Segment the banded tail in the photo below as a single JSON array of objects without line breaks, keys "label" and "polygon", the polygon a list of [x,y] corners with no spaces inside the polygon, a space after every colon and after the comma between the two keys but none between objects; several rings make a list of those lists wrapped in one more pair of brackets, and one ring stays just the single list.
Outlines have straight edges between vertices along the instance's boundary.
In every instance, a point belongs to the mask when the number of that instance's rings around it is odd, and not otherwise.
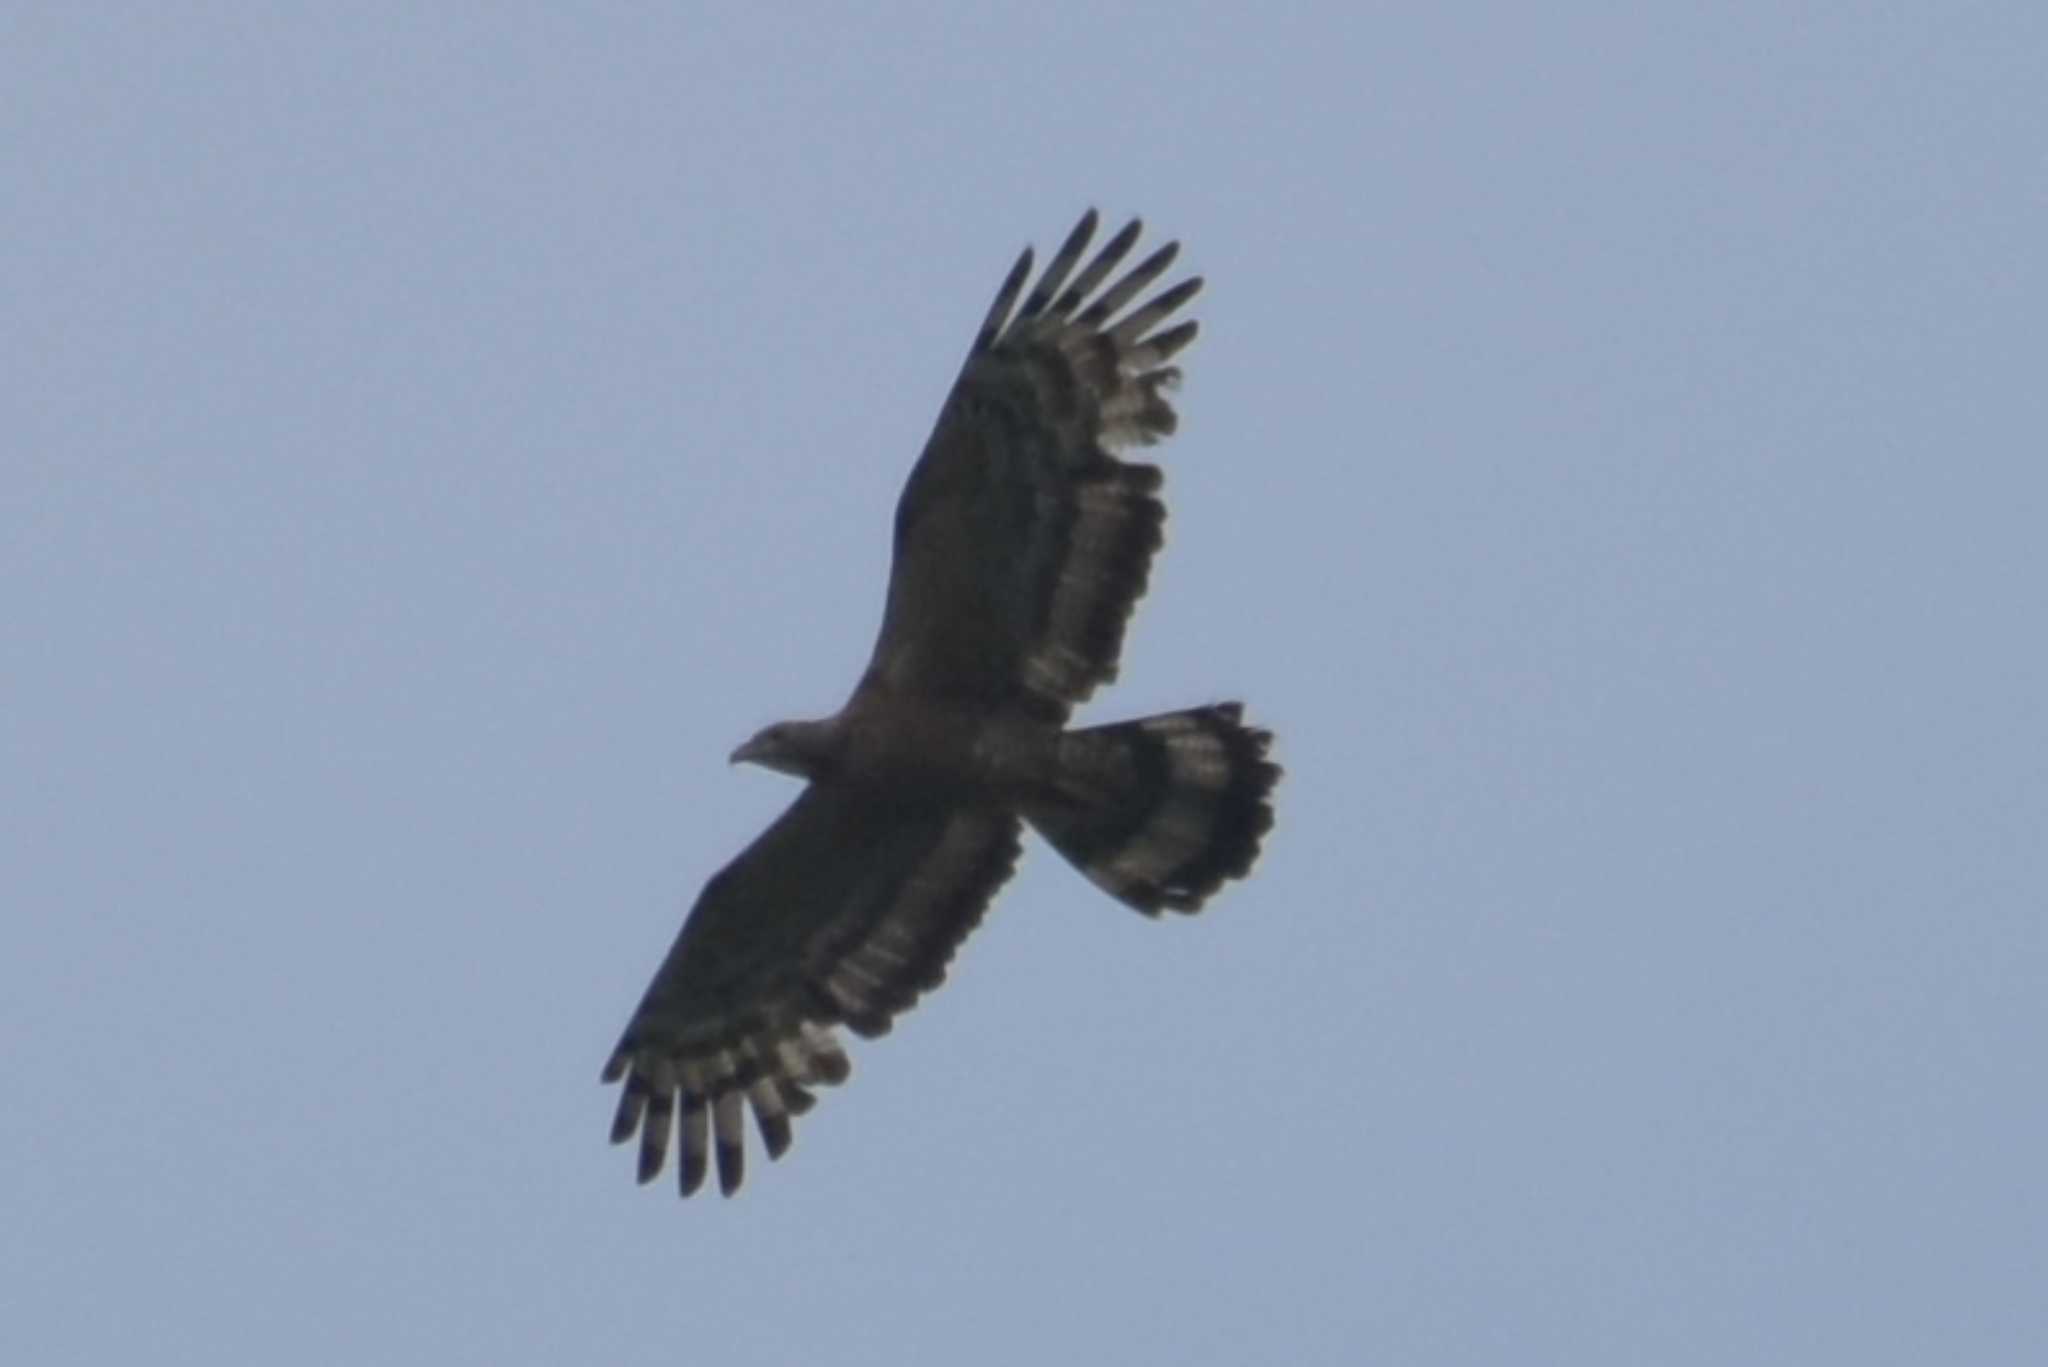
[{"label": "banded tail", "polygon": [[1271,733],[1241,724],[1241,704],[1231,702],[1063,733],[1060,739],[1057,793],[1028,803],[1025,817],[1069,862],[1111,895],[1149,916],[1164,908],[1192,913],[1227,880],[1246,875],[1273,820],[1269,796],[1282,771],[1265,757]]}]

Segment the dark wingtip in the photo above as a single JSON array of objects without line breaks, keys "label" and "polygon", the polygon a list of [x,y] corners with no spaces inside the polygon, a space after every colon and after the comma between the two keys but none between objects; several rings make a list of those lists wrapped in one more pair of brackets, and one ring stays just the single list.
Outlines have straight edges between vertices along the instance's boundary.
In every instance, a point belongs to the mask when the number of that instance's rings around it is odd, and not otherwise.
[{"label": "dark wingtip", "polygon": [[1030,273],[1034,259],[1032,248],[1025,247],[1000,288],[971,347],[971,355],[983,353],[990,349],[1002,332]]},{"label": "dark wingtip", "polygon": [[1025,298],[1013,321],[1018,323],[1040,316],[1058,295],[1093,235],[1097,224],[1097,215],[1091,207],[1077,223],[1051,257],[1040,280]]},{"label": "dark wingtip", "polygon": [[1137,295],[1169,268],[1179,253],[1179,242],[1171,241],[1159,247],[1094,300],[1078,315],[1076,322],[1082,326],[1093,328],[1103,326]]},{"label": "dark wingtip", "polygon": [[656,1148],[649,1140],[651,1135],[643,1134],[643,1142],[639,1150],[636,1168],[636,1182],[644,1186],[656,1178],[664,1166],[666,1155],[666,1145]]},{"label": "dark wingtip", "polygon": [[1129,252],[1142,232],[1142,221],[1134,217],[1098,250],[1094,258],[1062,292],[1052,306],[1052,312],[1063,317],[1069,316],[1101,283]]},{"label": "dark wingtip", "polygon": [[792,1128],[787,1114],[771,1113],[756,1109],[757,1127],[767,1154],[771,1161],[780,1158],[790,1147],[792,1140]]},{"label": "dark wingtip", "polygon": [[644,1093],[637,1091],[630,1083],[621,1093],[610,1131],[610,1142],[615,1145],[625,1143],[640,1129],[645,1102]]},{"label": "dark wingtip", "polygon": [[721,1196],[731,1197],[742,1184],[744,1173],[744,1149],[743,1144],[722,1139],[716,1144],[717,1151],[719,1183]]},{"label": "dark wingtip", "polygon": [[705,1181],[708,1156],[708,1103],[700,1093],[686,1093],[683,1100],[679,1165],[679,1193],[686,1198],[699,1190]]}]

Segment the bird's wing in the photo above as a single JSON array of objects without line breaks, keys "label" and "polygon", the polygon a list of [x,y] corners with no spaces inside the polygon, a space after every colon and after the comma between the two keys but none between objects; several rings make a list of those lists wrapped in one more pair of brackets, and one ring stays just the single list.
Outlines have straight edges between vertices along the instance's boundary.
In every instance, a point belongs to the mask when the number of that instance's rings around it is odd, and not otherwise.
[{"label": "bird's wing", "polygon": [[1097,217],[1088,212],[1019,305],[1033,257],[1027,248],[1000,289],[899,501],[887,608],[866,682],[904,694],[1014,705],[1053,721],[1114,676],[1128,617],[1145,588],[1165,517],[1157,466],[1120,460],[1117,452],[1169,435],[1177,419],[1165,395],[1180,373],[1167,362],[1197,334],[1195,321],[1162,326],[1202,285],[1193,277],[1129,308],[1172,264],[1178,244],[1168,243],[1111,282],[1137,240],[1141,225],[1134,219],[1081,266]]},{"label": "bird's wing", "polygon": [[811,1086],[841,1082],[850,1067],[833,1031],[842,1022],[864,1036],[880,1034],[924,992],[939,984],[954,950],[978,922],[994,892],[1009,876],[1019,851],[1018,819],[1011,813],[914,794],[879,794],[814,783],[747,849],[708,882],[603,1071],[604,1080],[625,1082],[611,1136],[617,1144],[639,1135],[639,1179],[650,1181],[664,1165],[677,1112],[681,1117],[680,1184],[685,1196],[702,1184],[715,1145],[722,1191],[731,1194],[743,1173],[742,1110],[752,1109],[767,1154],[778,1158],[790,1143],[790,1118],[812,1105]]}]

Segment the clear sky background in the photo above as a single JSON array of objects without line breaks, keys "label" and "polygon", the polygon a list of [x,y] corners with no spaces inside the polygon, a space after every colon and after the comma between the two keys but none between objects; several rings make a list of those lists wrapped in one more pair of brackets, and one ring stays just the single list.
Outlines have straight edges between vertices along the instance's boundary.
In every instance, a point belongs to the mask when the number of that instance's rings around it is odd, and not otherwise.
[{"label": "clear sky background", "polygon": [[[0,847],[7,883],[0,933],[0,1359],[23,1363],[2039,1363],[2048,1334],[2048,14],[2042,5],[1494,5],[893,7],[886,18],[767,6],[10,6],[0,28]],[[873,641],[895,498],[987,300],[1020,246],[1051,247],[1087,205],[1141,215],[1209,280],[1168,466],[1169,542],[1098,720],[1235,696],[1278,733],[1280,822],[1258,872],[1193,921],[1145,923],[1036,847],[953,974],[728,1202],[635,1187],[596,1073],[698,886],[793,796],[792,782],[724,759],[761,722],[836,707]]]}]

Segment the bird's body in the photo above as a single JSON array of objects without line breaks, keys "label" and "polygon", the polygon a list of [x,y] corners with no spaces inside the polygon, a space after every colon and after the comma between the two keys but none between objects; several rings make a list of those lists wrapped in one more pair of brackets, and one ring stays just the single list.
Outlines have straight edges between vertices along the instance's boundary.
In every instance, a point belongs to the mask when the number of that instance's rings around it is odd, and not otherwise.
[{"label": "bird's body", "polygon": [[994,714],[949,700],[901,701],[880,690],[859,692],[840,713],[813,723],[780,723],[766,732],[759,753],[739,752],[739,758],[815,780],[825,778],[854,787],[875,789],[907,784],[989,792],[1012,802],[1043,781],[1056,758],[1060,727],[1022,714]]},{"label": "bird's body", "polygon": [[1123,312],[1173,261],[1173,243],[1108,283],[1140,233],[1134,220],[1081,267],[1096,221],[1087,214],[1019,306],[1032,255],[1026,251],[1000,290],[897,507],[892,576],[874,656],[844,708],[832,717],[767,726],[732,755],[808,781],[795,803],[706,886],[605,1068],[606,1081],[624,1081],[612,1138],[638,1138],[642,1181],[661,1171],[679,1120],[682,1192],[701,1185],[714,1157],[726,1193],[743,1178],[743,1114],[751,1110],[771,1158],[788,1148],[791,1118],[849,1072],[834,1027],[874,1036],[944,977],[945,966],[1013,869],[1027,822],[1097,885],[1140,912],[1193,911],[1224,881],[1247,873],[1271,821],[1268,734],[1242,725],[1238,704],[1225,703],[1105,726],[1068,728],[1070,709],[1114,676],[1127,621],[1146,584],[1165,516],[1158,469],[1115,454],[1172,433],[1176,418],[1164,395],[1179,376],[1166,362],[1195,336],[1195,323],[1160,326],[1201,287],[1193,278]]}]

